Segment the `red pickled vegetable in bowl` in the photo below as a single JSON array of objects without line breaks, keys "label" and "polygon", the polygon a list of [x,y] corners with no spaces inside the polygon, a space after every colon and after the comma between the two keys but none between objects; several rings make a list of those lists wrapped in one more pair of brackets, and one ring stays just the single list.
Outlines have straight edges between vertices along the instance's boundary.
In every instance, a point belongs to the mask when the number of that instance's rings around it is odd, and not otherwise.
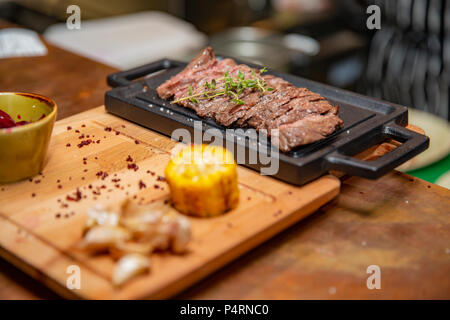
[{"label": "red pickled vegetable in bowl", "polygon": [[[0,111],[0,129],[4,128],[8,128],[20,126],[25,125],[31,123],[30,121],[26,121],[24,120],[16,122],[13,120],[9,114],[1,110]],[[45,117],[45,114],[43,114],[41,118],[39,120]],[[19,120],[21,118],[20,115],[18,116]]]}]

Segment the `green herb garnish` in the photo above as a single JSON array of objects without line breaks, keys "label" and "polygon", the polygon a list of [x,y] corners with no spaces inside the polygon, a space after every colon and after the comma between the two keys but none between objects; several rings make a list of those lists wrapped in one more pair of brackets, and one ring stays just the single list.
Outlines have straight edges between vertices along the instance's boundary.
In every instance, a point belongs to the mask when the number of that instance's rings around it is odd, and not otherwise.
[{"label": "green herb garnish", "polygon": [[[251,71],[252,77],[245,79],[245,74],[239,70],[236,77],[229,76],[229,69],[225,72],[223,77],[219,79],[212,79],[210,82],[206,81],[203,86],[204,90],[199,93],[193,94],[193,89],[189,84],[188,89],[188,96],[176,100],[170,103],[173,104],[187,100],[189,100],[194,103],[198,104],[199,100],[216,98],[214,97],[225,95],[229,96],[237,104],[244,104],[243,100],[239,99],[239,95],[247,88],[255,88],[263,93],[267,91],[272,91],[275,89],[268,86],[261,78],[259,78],[253,68]],[[267,68],[265,67],[259,70],[260,74],[267,72]],[[216,89],[218,83],[220,83],[223,82],[223,88],[219,89]]]}]

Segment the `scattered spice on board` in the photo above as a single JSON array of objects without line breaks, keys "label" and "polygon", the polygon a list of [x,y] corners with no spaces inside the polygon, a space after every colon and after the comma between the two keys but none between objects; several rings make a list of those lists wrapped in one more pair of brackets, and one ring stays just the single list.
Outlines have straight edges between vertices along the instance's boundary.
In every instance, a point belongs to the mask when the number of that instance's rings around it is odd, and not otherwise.
[{"label": "scattered spice on board", "polygon": [[81,200],[82,199],[82,195],[81,191],[77,188],[74,195],[67,195],[66,198],[67,201],[73,201],[77,202]]},{"label": "scattered spice on board", "polygon": [[80,148],[83,148],[81,147],[86,146],[92,143],[92,140],[91,139],[87,139],[87,140],[80,141],[82,142],[77,145],[79,149]]},{"label": "scattered spice on board", "polygon": [[128,169],[136,171],[140,168],[134,163],[128,164]]}]

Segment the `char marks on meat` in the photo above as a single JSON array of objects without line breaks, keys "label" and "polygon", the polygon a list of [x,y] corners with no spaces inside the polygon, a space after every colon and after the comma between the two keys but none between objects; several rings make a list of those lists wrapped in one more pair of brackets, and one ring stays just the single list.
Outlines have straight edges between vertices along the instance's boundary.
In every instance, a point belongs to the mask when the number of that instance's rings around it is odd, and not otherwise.
[{"label": "char marks on meat", "polygon": [[[330,104],[324,97],[305,88],[298,88],[283,79],[270,75],[262,75],[255,69],[255,75],[275,90],[262,92],[254,88],[247,88],[237,97],[245,103],[239,105],[229,96],[223,95],[208,99],[203,99],[193,102],[188,99],[177,103],[193,110],[200,116],[212,118],[224,126],[235,124],[246,127],[252,127],[258,130],[267,130],[273,144],[277,145],[281,151],[287,152],[298,146],[308,144],[322,139],[331,134],[344,124],[338,115],[338,107]],[[252,68],[244,64],[239,65],[232,59],[217,60],[212,49],[208,46],[188,64],[185,69],[159,86],[156,91],[161,98],[167,99],[172,97],[176,100],[189,96],[190,87],[193,94],[203,93],[205,81],[217,80],[216,89],[220,89],[224,87],[223,76],[227,70],[232,77],[237,77],[238,72],[243,73],[246,79],[256,77],[252,73]]]}]

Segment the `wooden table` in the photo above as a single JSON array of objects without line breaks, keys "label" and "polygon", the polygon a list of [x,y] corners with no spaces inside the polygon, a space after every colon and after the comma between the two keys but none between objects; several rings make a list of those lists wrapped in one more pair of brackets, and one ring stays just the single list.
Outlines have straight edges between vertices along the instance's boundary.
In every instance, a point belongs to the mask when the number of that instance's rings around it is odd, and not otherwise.
[{"label": "wooden table", "polygon": [[[450,299],[450,191],[443,188],[395,171],[375,181],[346,176],[342,177],[342,190],[340,196],[311,216],[181,294],[179,298],[196,299],[416,299]],[[49,54],[43,57],[0,60],[0,91],[27,91],[39,93],[53,98],[59,106],[59,119],[102,104],[104,92],[108,89],[105,80],[106,76],[116,70],[47,44]],[[24,299],[59,298],[55,294],[0,258],[0,299]],[[365,284],[369,275],[366,271],[369,265],[378,265],[381,270],[381,290],[369,290]],[[12,26],[0,20],[0,28]]]}]

